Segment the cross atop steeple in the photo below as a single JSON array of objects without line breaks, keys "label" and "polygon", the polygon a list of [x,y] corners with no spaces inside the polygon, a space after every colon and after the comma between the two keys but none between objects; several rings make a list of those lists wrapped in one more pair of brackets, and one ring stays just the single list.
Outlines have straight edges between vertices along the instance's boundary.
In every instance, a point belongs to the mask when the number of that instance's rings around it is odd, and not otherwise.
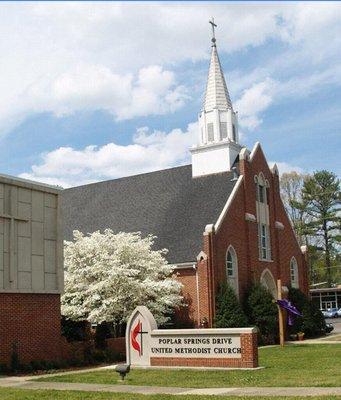
[{"label": "cross atop steeple", "polygon": [[214,21],[214,20],[213,16],[212,19],[208,22],[211,24],[212,30],[212,38],[211,40],[213,44],[214,47],[215,45],[216,40],[215,35],[215,27],[217,27],[217,26]]}]

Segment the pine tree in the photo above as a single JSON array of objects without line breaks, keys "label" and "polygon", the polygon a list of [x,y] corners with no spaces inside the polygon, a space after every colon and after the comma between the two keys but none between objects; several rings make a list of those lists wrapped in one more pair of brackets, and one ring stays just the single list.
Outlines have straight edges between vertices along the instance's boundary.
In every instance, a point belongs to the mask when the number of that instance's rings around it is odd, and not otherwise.
[{"label": "pine tree", "polygon": [[217,293],[216,298],[216,305],[215,328],[223,328],[242,327],[247,326],[247,319],[245,315],[234,291],[231,286],[224,282],[220,286]]},{"label": "pine tree", "polygon": [[340,209],[340,201],[341,197],[340,186],[340,181],[334,173],[323,170],[315,172],[312,176],[305,180],[302,192],[302,202],[304,202],[305,208],[310,217],[310,219],[306,226],[307,231],[321,241],[323,245],[325,256],[325,264],[327,275],[328,286],[332,284],[331,269],[331,262],[332,254],[341,242],[341,238],[339,233],[341,224]]}]

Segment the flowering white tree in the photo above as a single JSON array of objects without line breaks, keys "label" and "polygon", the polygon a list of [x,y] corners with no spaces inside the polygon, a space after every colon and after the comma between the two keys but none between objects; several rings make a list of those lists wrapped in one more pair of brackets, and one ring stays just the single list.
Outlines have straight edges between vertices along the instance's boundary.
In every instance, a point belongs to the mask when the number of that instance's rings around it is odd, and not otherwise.
[{"label": "flowering white tree", "polygon": [[151,311],[159,323],[164,323],[167,319],[167,315],[173,308],[181,303],[182,297],[180,293],[182,285],[172,277],[173,268],[168,264],[164,257],[167,250],[152,250],[155,237],[150,235],[143,239],[140,233],[122,233],[114,234],[112,230],[108,229],[103,233],[97,232],[87,235],[74,230],[74,241],[65,243],[65,292],[62,298],[62,314],[71,320],[87,320],[93,323],[111,322],[120,323],[126,321],[133,310],[137,305],[146,305]]}]

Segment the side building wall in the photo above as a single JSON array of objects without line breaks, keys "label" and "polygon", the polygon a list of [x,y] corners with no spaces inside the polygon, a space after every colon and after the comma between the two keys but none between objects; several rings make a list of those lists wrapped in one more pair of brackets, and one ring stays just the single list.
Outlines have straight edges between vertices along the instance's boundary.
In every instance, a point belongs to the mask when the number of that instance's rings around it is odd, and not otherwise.
[{"label": "side building wall", "polygon": [[20,179],[0,175],[0,363],[8,365],[14,354],[18,355],[20,363],[25,364],[35,360],[39,361],[43,360],[50,361],[60,359],[61,353],[60,341],[61,331],[60,294],[63,290],[63,250],[62,221],[59,198],[60,191],[56,188]]}]

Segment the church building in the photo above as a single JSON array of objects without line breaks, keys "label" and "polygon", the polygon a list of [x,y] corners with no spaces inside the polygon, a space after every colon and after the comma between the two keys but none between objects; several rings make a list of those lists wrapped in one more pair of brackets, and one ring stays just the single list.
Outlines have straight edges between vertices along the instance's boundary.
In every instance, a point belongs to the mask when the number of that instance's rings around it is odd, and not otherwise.
[{"label": "church building", "polygon": [[174,273],[183,286],[183,294],[188,304],[187,316],[196,327],[206,320],[209,327],[213,325],[215,313],[215,295],[220,283],[226,281],[233,287],[240,300],[252,282],[260,282],[276,297],[277,279],[281,279],[283,292],[291,286],[308,293],[307,267],[304,248],[300,248],[280,197],[279,174],[276,165],[270,169],[260,144],[256,143],[251,152],[240,144],[238,129],[238,113],[234,109],[229,94],[217,51],[216,40],[213,34],[207,85],[202,109],[199,115],[199,127],[197,141],[190,150],[192,159],[192,164],[72,188],[63,191],[64,238],[71,241],[73,229],[88,233],[109,228],[116,232],[140,232],[144,235],[154,234],[157,238],[155,247],[168,249],[167,259],[174,267]]}]

